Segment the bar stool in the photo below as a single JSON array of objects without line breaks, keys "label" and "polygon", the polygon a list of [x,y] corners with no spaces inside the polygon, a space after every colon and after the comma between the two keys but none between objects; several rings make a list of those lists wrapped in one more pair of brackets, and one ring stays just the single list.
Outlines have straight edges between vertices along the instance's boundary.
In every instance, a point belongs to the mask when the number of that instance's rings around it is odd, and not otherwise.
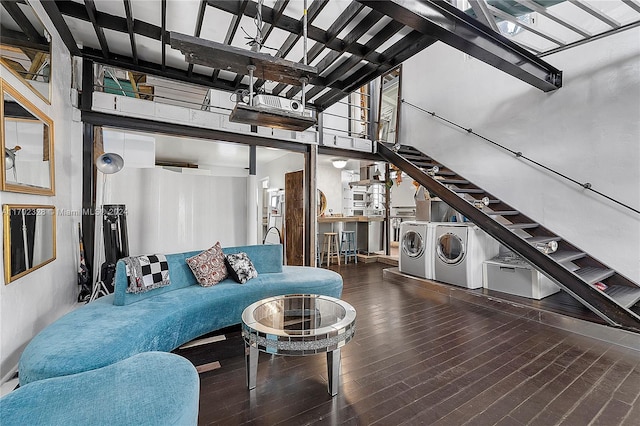
[{"label": "bar stool", "polygon": [[348,258],[353,256],[355,264],[357,261],[357,254],[355,242],[355,231],[343,231],[342,233],[341,250],[341,254],[344,254],[345,260],[345,264],[348,264]]},{"label": "bar stool", "polygon": [[332,257],[337,257],[338,261],[338,265],[340,265],[340,250],[338,238],[338,234],[335,232],[325,232],[323,240],[321,256],[320,261],[320,265],[322,265],[324,259],[325,253],[327,256],[327,266],[330,266]]}]

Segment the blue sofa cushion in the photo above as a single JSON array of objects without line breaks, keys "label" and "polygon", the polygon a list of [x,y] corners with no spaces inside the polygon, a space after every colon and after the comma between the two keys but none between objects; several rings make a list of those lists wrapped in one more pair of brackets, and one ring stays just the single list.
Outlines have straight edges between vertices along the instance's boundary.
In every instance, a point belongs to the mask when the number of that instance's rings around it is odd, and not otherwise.
[{"label": "blue sofa cushion", "polygon": [[[241,286],[229,278],[212,287],[193,285],[183,288],[179,291],[167,291],[126,306],[113,306],[114,295],[104,296],[67,314],[47,327],[32,339],[23,352],[19,364],[19,376],[21,385],[34,381],[91,370],[109,365],[139,353],[149,351],[170,351],[189,341],[209,332],[240,323],[242,311],[249,305],[264,298],[277,295],[302,293],[326,295],[339,298],[342,290],[342,277],[331,270],[307,267],[285,266],[280,273],[261,273]],[[150,291],[146,294],[161,291],[167,287]]]},{"label": "blue sofa cushion", "polygon": [[[198,254],[203,250],[166,255],[169,266],[171,285],[143,293],[135,294],[126,292],[128,283],[124,264],[121,260],[117,262],[114,286],[114,297],[113,304],[120,306],[131,304],[157,295],[193,285],[197,285],[196,279],[185,260]],[[282,272],[283,258],[283,245],[255,245],[223,248],[224,254],[231,254],[245,252],[252,261],[258,274],[278,273]]]},{"label": "blue sofa cushion", "polygon": [[91,425],[100,424],[112,426],[125,425],[196,425],[199,405],[199,379],[197,371],[189,361],[174,354],[154,352],[146,352],[105,367],[77,374],[38,381],[21,387],[0,399],[0,422],[3,426],[46,425]]}]

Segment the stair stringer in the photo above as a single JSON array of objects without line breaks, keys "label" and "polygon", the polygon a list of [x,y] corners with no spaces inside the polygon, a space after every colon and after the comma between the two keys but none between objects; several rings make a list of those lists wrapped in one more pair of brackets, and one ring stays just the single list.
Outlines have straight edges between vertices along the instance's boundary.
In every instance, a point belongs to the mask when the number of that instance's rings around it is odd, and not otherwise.
[{"label": "stair stringer", "polygon": [[[377,151],[380,156],[396,166],[457,211],[462,214],[495,239],[520,255],[569,294],[612,326],[623,328],[635,332],[640,332],[640,316],[629,309],[619,304],[605,293],[595,288],[575,273],[557,262],[503,225],[425,172],[411,161],[394,151],[388,144],[377,142]],[[638,287],[638,284],[616,272],[611,281],[624,285]],[[551,232],[538,224],[536,228],[539,235],[556,236]],[[607,266],[592,258],[588,258],[585,266]],[[519,222],[526,223],[523,219],[529,219],[520,214]],[[494,199],[489,193],[483,191],[482,195]],[[411,147],[407,147],[423,155],[421,152]],[[459,175],[455,174],[458,179],[464,179]],[[568,246],[573,247],[570,243],[565,242]]]}]

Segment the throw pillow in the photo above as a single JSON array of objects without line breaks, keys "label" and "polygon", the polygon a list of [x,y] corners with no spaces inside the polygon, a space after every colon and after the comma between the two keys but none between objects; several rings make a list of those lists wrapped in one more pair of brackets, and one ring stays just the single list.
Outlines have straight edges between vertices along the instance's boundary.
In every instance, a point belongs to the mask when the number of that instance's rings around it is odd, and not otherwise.
[{"label": "throw pillow", "polygon": [[244,284],[250,279],[259,276],[253,264],[246,253],[241,252],[239,253],[226,255],[225,260],[229,274],[235,281]]},{"label": "throw pillow", "polygon": [[194,274],[198,283],[204,287],[208,287],[214,285],[227,278],[228,274],[225,262],[225,257],[219,242],[217,242],[214,246],[202,252],[195,256],[186,259],[187,263]]},{"label": "throw pillow", "polygon": [[131,293],[141,293],[152,289],[166,286],[170,284],[168,263],[165,256],[161,254],[153,255],[129,257],[123,259],[126,267],[126,272],[129,279],[129,283],[126,292]]}]

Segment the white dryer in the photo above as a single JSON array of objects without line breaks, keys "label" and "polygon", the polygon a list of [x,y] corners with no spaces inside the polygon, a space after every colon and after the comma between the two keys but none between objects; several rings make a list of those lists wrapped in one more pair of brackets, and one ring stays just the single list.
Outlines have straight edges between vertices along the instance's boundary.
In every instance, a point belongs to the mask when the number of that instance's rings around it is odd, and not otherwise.
[{"label": "white dryer", "polygon": [[473,289],[481,288],[483,284],[483,262],[496,256],[499,251],[499,243],[475,225],[468,223],[453,223],[439,223],[435,230],[434,279],[443,282]]},{"label": "white dryer", "polygon": [[400,224],[399,272],[427,279],[433,279],[433,251],[434,231],[435,227],[433,223],[420,221],[405,221]]}]

